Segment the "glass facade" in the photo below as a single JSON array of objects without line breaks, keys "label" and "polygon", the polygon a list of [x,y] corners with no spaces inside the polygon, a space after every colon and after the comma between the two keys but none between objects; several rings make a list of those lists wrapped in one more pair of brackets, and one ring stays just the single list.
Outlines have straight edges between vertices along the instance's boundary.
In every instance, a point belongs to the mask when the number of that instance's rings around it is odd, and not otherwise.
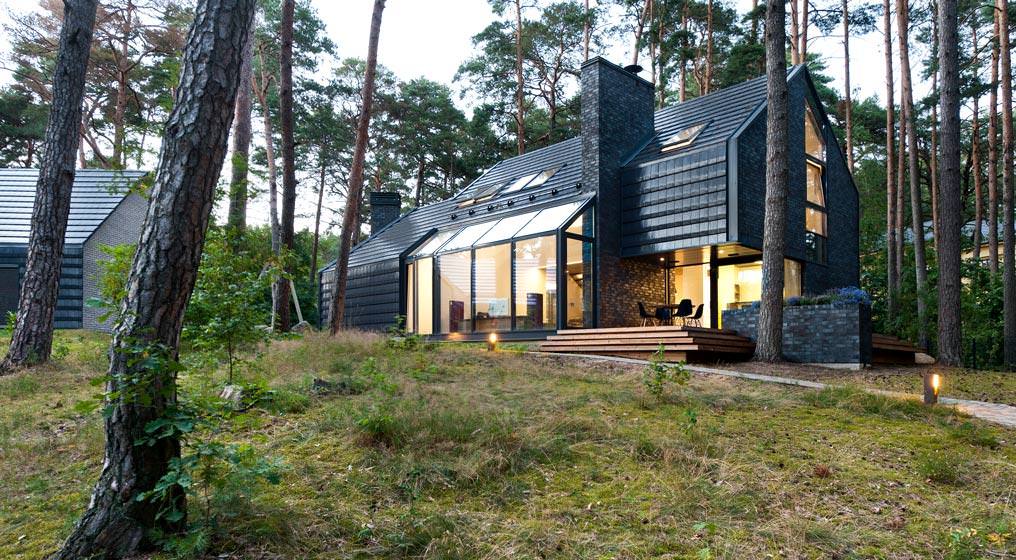
[{"label": "glass facade", "polygon": [[510,307],[511,287],[511,243],[502,243],[475,250],[474,261],[474,293],[476,313],[476,320],[475,330],[479,332],[505,331],[511,329],[511,311]]},{"label": "glass facade", "polygon": [[824,263],[826,259],[827,217],[824,185],[825,175],[824,171],[825,161],[825,145],[820,128],[810,108],[805,107],[805,139],[806,165],[805,240],[806,256],[808,260]]},{"label": "glass facade", "polygon": [[516,330],[537,330],[557,327],[558,263],[555,236],[551,235],[523,240],[515,242],[514,257],[515,301]]},{"label": "glass facade", "polygon": [[[569,221],[586,201],[579,201],[437,233],[409,258],[406,267],[407,328],[419,334],[431,334],[434,329],[441,334],[500,332],[514,330],[555,330],[562,326],[580,327],[593,325],[593,265],[592,210],[588,210]],[[559,243],[566,244],[564,253],[559,248]],[[563,302],[559,294],[563,291],[566,295]],[[562,308],[568,311],[561,319]]]}]

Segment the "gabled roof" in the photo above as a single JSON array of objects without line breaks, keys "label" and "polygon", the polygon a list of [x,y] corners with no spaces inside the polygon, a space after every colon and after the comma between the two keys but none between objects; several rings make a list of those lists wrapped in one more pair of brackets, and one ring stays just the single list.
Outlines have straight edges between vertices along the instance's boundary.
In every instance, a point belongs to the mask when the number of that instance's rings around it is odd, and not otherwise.
[{"label": "gabled roof", "polygon": [[[591,197],[592,193],[582,192],[577,186],[581,179],[581,139],[577,137],[518,156],[502,160],[451,199],[417,208],[401,216],[353,248],[350,258],[350,267],[397,257],[433,230],[454,229],[476,223],[484,222]],[[459,207],[460,203],[469,199],[472,194],[491,186],[504,183],[558,165],[563,166],[543,185],[501,196],[470,206]],[[321,269],[325,270],[334,266],[333,261]]]},{"label": "gabled roof", "polygon": [[[99,227],[126,196],[130,188],[147,172],[130,170],[121,171],[111,170],[83,169],[76,171],[72,190],[70,211],[65,239],[65,244],[82,244]],[[0,168],[0,244],[28,244],[32,216],[39,170],[32,168]]]}]

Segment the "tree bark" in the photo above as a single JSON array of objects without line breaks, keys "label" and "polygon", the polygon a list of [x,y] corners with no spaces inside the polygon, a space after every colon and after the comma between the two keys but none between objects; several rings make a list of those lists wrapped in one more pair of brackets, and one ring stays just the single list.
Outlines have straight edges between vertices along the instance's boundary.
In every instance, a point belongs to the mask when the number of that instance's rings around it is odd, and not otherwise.
[{"label": "tree bark", "polygon": [[850,37],[849,14],[848,0],[842,0],[843,33],[845,91],[844,95],[845,107],[845,145],[848,170],[853,174],[854,168],[854,163],[852,109],[852,98],[850,76],[850,54],[849,41]]},{"label": "tree bark", "polygon": [[[971,127],[971,164],[973,176],[975,204],[975,225],[972,237],[973,261],[979,265],[981,257],[981,247],[983,243],[982,230],[984,221],[983,198],[983,184],[981,172],[981,145],[980,141],[979,96],[975,95],[973,99],[973,107]],[[979,44],[976,22],[971,22],[971,36],[973,48],[973,58],[972,65],[979,70]]]},{"label": "tree bark", "polygon": [[906,129],[907,154],[911,205],[911,218],[915,259],[915,272],[917,295],[918,327],[918,343],[921,348],[928,349],[926,291],[927,293],[927,268],[926,264],[924,230],[916,129],[916,118],[914,108],[909,55],[909,20],[907,0],[897,0],[897,29],[900,53],[902,90],[901,95],[904,125]]},{"label": "tree bark", "polygon": [[377,53],[382,16],[386,0],[375,0],[370,29],[367,60],[362,95],[362,106],[358,120],[354,150],[350,173],[349,184],[339,243],[339,253],[336,264],[336,280],[331,305],[330,330],[333,335],[343,327],[350,250],[358,232],[354,227],[358,220],[363,183],[365,157],[369,138],[369,126],[371,118],[377,60]]},{"label": "tree bark", "polygon": [[[175,437],[160,438],[153,444],[136,444],[150,422],[160,418],[175,404],[175,380],[172,368],[154,366],[142,357],[145,352],[162,354],[172,360],[176,358],[184,310],[195,281],[218,178],[226,152],[242,58],[243,44],[253,22],[255,0],[199,0],[182,58],[180,85],[165,130],[149,207],[127,284],[127,292],[111,343],[108,390],[111,410],[105,421],[105,459],[87,511],[54,559],[111,558],[131,557],[153,549],[152,530],[174,533],[185,527],[185,520],[173,523],[156,515],[167,504],[137,499],[140,493],[151,490],[167,471],[172,460],[180,456],[180,441]],[[177,508],[186,508],[182,489],[176,495]]]},{"label": "tree bark", "polygon": [[713,0],[707,0],[707,26],[706,49],[705,74],[704,85],[702,95],[710,94],[713,77],[713,51],[714,47],[713,42]]},{"label": "tree bark", "polygon": [[75,172],[75,155],[77,150],[82,112],[82,104],[97,4],[96,0],[67,0],[64,4],[64,17],[53,80],[51,107],[44,140],[44,149],[36,187],[27,258],[20,292],[17,318],[8,353],[0,365],[0,372],[6,372],[15,367],[48,361],[51,352],[55,309],[57,303],[63,252]]},{"label": "tree bark", "polygon": [[999,270],[999,240],[998,236],[999,228],[998,213],[999,203],[998,180],[998,79],[1000,54],[998,45],[999,39],[999,31],[998,10],[994,10],[991,65],[991,79],[989,99],[988,138],[988,160],[987,164],[988,186],[988,263],[990,272],[997,274]]},{"label": "tree bark", "polygon": [[787,82],[785,46],[786,40],[785,30],[786,20],[784,4],[780,2],[772,2],[768,5],[765,29],[767,92],[766,188],[763,246],[763,266],[762,293],[755,358],[761,361],[774,362],[782,359],[783,294],[787,204],[789,175],[788,148],[788,112],[789,96]]},{"label": "tree bark", "polygon": [[318,252],[320,236],[320,224],[323,205],[323,199],[325,187],[326,167],[326,160],[324,156],[324,148],[319,153],[319,189],[315,215],[315,220],[313,242],[311,257],[312,261],[310,271],[310,285],[315,286],[317,277],[318,261]]},{"label": "tree bark", "polygon": [[632,64],[637,66],[641,45],[640,45],[646,22],[650,20],[651,16],[653,0],[646,0],[643,7],[642,13],[636,24],[635,33],[635,39],[633,49],[633,53]]},{"label": "tree bark", "polygon": [[526,129],[525,121],[526,117],[525,112],[524,83],[524,58],[522,40],[522,35],[523,31],[521,13],[521,0],[514,0],[516,29],[515,30],[515,41],[516,61],[515,65],[516,79],[516,112],[517,138],[518,154],[521,155],[525,153],[526,149],[526,141],[525,137]]},{"label": "tree bark", "polygon": [[[928,166],[929,170],[929,189],[932,217],[932,240],[937,245],[940,227],[938,207],[939,197],[939,146],[938,129],[939,117],[937,104],[932,104],[931,113],[930,142]],[[937,67],[932,75],[932,94],[936,96],[939,92],[938,80],[939,74]],[[934,36],[938,37],[938,27],[937,22],[934,26]]]},{"label": "tree bark", "polygon": [[251,119],[252,105],[252,67],[254,34],[252,30],[245,42],[233,126],[233,154],[231,164],[231,176],[229,190],[229,204],[227,222],[227,227],[235,237],[242,236],[246,229],[246,221],[248,190],[249,153],[252,136],[252,123]]},{"label": "tree bark", "polygon": [[1004,360],[1008,367],[1016,367],[1016,254],[1016,239],[1014,235],[1014,162],[1013,157],[1014,141],[1012,95],[1012,71],[1007,0],[997,0],[997,6],[999,26],[1000,75],[1002,112],[1003,194],[1003,283]]},{"label": "tree bark", "polygon": [[958,366],[962,363],[960,299],[961,284],[960,261],[960,235],[962,224],[961,208],[960,135],[960,97],[958,13],[957,0],[938,0],[937,5],[939,56],[939,66],[941,77],[941,133],[940,137],[941,147],[938,213],[939,236],[936,240],[939,273],[938,284],[938,359],[943,365]]},{"label": "tree bark", "polygon": [[[281,47],[280,56],[280,113],[282,153],[282,193],[280,242],[286,270],[291,273],[290,255],[294,248],[295,205],[296,193],[295,158],[295,146],[292,67],[295,0],[283,0],[280,30]],[[284,276],[279,278],[274,311],[277,326],[280,331],[287,332],[291,329],[290,295],[289,278]]]},{"label": "tree bark", "polygon": [[897,230],[896,217],[897,180],[896,173],[895,134],[894,75],[893,71],[892,46],[891,0],[883,0],[883,15],[886,92],[886,201],[887,205],[886,222],[887,288],[887,317],[890,324],[894,322],[898,312],[898,294],[901,275],[896,267]]},{"label": "tree bark", "polygon": [[128,101],[128,76],[131,64],[129,59],[134,10],[133,0],[128,0],[122,9],[124,24],[120,38],[120,49],[116,63],[116,82],[117,82],[113,121],[114,128],[113,151],[110,163],[113,168],[120,169],[125,168],[126,120],[126,113]]},{"label": "tree bark", "polygon": [[809,20],[809,15],[810,7],[809,0],[802,0],[800,32],[800,44],[798,49],[800,58],[800,64],[807,64]]},{"label": "tree bark", "polygon": [[583,61],[588,61],[589,57],[589,51],[591,34],[590,7],[589,0],[585,0],[584,5],[585,12],[584,13],[583,40]]},{"label": "tree bark", "polygon": [[790,7],[791,11],[790,16],[790,48],[791,64],[796,65],[801,64],[801,57],[799,49],[800,38],[799,17],[799,0],[789,0]]}]

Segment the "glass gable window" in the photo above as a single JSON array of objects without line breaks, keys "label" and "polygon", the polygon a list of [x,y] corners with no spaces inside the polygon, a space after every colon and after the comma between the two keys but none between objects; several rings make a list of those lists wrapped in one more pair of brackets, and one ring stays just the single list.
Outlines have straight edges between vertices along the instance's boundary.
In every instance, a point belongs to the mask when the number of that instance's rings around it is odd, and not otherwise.
[{"label": "glass gable window", "polygon": [[827,220],[825,186],[825,144],[820,128],[810,107],[805,107],[805,142],[806,163],[805,242],[806,256],[810,261],[825,262],[826,256]]},{"label": "glass gable window", "polygon": [[530,212],[528,213],[514,216],[502,219],[498,222],[474,244],[481,245],[512,238],[517,231],[528,223],[538,212]]},{"label": "glass gable window", "polygon": [[435,252],[450,238],[460,230],[455,229],[437,233],[427,242],[412,255],[416,257],[431,255]]},{"label": "glass gable window", "polygon": [[[550,330],[566,324],[573,328],[593,325],[593,262],[592,209],[575,215],[588,200],[548,207],[435,234],[406,263],[407,328],[420,334],[429,334],[431,330],[443,334],[496,332],[515,330]],[[558,243],[565,243],[568,248],[563,255]]]},{"label": "glass gable window", "polygon": [[523,237],[557,229],[561,227],[564,221],[574,213],[580,206],[580,202],[573,203],[544,209],[539,212],[527,225],[517,232],[516,237]]}]

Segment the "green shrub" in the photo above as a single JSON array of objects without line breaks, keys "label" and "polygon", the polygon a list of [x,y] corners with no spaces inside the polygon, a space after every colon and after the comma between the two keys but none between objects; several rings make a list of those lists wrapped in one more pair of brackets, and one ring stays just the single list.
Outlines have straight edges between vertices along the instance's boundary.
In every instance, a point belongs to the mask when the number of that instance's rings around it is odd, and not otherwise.
[{"label": "green shrub", "polygon": [[690,377],[690,373],[685,368],[683,362],[676,364],[670,364],[665,361],[665,351],[662,342],[644,369],[643,374],[643,383],[649,393],[659,401],[663,401],[670,384],[684,385]]}]

